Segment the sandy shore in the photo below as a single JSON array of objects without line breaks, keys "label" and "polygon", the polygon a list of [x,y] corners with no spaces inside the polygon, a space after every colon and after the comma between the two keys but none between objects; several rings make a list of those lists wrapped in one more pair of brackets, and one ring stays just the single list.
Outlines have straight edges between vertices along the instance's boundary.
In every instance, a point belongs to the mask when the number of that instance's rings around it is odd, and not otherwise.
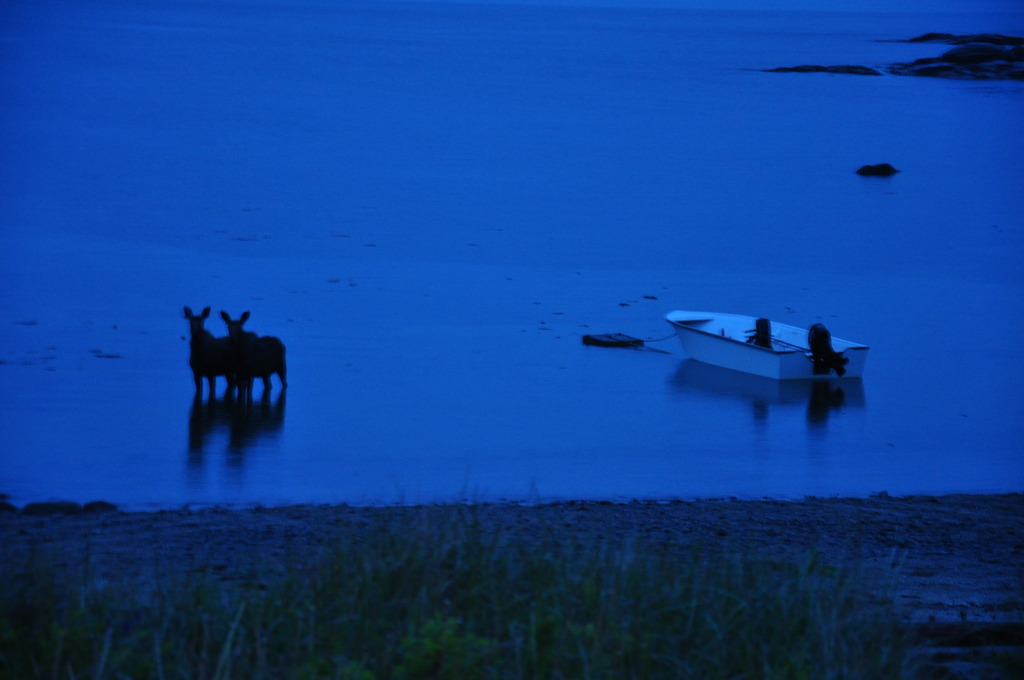
[{"label": "sandy shore", "polygon": [[[816,549],[825,561],[861,570],[878,588],[894,587],[898,604],[908,620],[917,622],[1024,621],[1024,494],[895,497],[879,496],[863,499],[809,499],[798,501],[751,501],[717,500],[627,503],[572,502],[538,505],[486,504],[469,507],[487,529],[526,539],[565,535],[616,541],[641,540],[683,549],[698,545],[703,550],[731,549],[801,557]],[[112,512],[36,516],[11,512],[0,514],[0,534],[5,559],[18,559],[36,547],[54,553],[63,569],[89,568],[92,579],[149,578],[170,572],[213,571],[223,579],[245,579],[284,566],[298,556],[312,556],[340,538],[354,538],[400,516],[452,512],[451,506],[361,508],[342,505],[239,509],[209,508],[138,513]]]}]

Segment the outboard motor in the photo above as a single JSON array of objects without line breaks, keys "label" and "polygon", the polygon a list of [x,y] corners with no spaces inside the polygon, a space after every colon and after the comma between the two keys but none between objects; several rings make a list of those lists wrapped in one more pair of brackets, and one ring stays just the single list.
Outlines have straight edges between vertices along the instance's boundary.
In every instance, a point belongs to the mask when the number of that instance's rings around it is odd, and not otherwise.
[{"label": "outboard motor", "polygon": [[812,354],[813,370],[814,375],[825,375],[834,370],[838,376],[842,377],[846,372],[846,365],[849,359],[834,351],[831,342],[831,333],[823,324],[817,323],[810,328],[808,334],[808,344]]}]

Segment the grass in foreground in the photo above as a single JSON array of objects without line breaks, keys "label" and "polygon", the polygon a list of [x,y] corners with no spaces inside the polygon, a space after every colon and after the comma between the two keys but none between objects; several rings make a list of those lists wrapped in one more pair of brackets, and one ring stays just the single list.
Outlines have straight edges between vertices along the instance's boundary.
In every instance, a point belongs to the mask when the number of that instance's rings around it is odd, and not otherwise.
[{"label": "grass in foreground", "polygon": [[485,532],[468,509],[440,518],[407,518],[359,539],[343,541],[327,556],[251,587],[218,583],[214,577],[179,579],[144,595],[140,584],[65,584],[38,555],[32,564],[0,566],[0,678],[337,678],[351,680],[402,678],[774,678],[904,678],[907,650],[897,618],[880,603],[868,603],[850,578],[810,557],[798,564],[738,555],[704,560],[696,553],[686,558],[641,543],[583,542],[551,535],[545,539],[517,539]]}]

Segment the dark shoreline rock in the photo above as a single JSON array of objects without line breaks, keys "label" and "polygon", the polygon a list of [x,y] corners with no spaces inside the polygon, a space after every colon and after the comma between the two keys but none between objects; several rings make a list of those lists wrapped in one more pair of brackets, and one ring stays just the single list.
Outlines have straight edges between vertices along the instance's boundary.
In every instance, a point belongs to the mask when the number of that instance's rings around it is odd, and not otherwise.
[{"label": "dark shoreline rock", "polygon": [[80,514],[82,511],[82,505],[76,502],[70,501],[53,501],[51,502],[35,502],[27,504],[22,510],[22,514],[35,516],[58,515],[69,515]]},{"label": "dark shoreline rock", "polygon": [[99,500],[86,503],[81,510],[86,513],[99,513],[114,512],[118,510],[117,505],[106,501]]},{"label": "dark shoreline rock", "polygon": [[994,45],[1013,46],[1024,45],[1024,38],[994,34],[979,34],[957,35],[946,33],[927,33],[920,36],[897,42],[917,43],[922,42],[940,42],[953,45],[963,45],[969,43],[985,43]]},{"label": "dark shoreline rock", "polygon": [[[957,46],[937,57],[919,59],[912,62],[893,64],[885,68],[889,74],[971,80],[1024,80],[1024,38],[994,34],[957,35],[944,33],[926,33],[921,36],[897,42],[931,42],[944,43]],[[861,75],[883,75],[882,71],[870,67],[850,65],[828,66],[804,66],[762,69],[766,72],[818,72]]]},{"label": "dark shoreline rock", "polygon": [[1009,50],[996,46],[977,43],[970,43],[949,51],[937,58],[926,58],[907,63],[899,63],[891,65],[888,70],[895,75],[903,75],[978,80],[1009,79],[1024,80],[1024,48],[1014,48]]},{"label": "dark shoreline rock", "polygon": [[850,65],[831,66],[809,65],[802,65],[791,67],[781,67],[764,70],[767,72],[802,72],[800,73],[815,72],[832,73],[858,75],[871,75],[880,76],[884,74],[876,69],[862,66]]},{"label": "dark shoreline rock", "polygon": [[1013,61],[1018,60],[1014,51],[1000,46],[984,43],[970,43],[958,46],[944,53],[939,59],[946,62],[958,64],[977,64],[995,61]]},{"label": "dark shoreline rock", "polygon": [[[27,503],[21,510],[21,514],[33,516],[95,514],[113,512],[118,510],[117,505],[106,501],[98,500],[82,504],[72,501],[52,501]],[[18,508],[10,503],[3,502],[0,506],[0,512],[18,512]]]}]

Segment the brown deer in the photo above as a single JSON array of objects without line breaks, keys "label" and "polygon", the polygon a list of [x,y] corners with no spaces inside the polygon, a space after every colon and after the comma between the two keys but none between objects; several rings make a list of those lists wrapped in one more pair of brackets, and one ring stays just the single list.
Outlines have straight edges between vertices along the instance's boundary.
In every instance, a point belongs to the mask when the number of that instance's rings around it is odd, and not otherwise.
[{"label": "brown deer", "polygon": [[234,358],[234,366],[240,399],[244,396],[248,402],[252,400],[252,386],[254,378],[262,378],[264,386],[263,397],[269,397],[271,386],[271,377],[275,372],[279,377],[283,389],[287,387],[285,357],[285,346],[278,338],[267,336],[262,337],[244,330],[242,326],[249,318],[251,312],[245,311],[236,322],[223,310],[220,315],[228,327],[228,334]]},{"label": "brown deer", "polygon": [[228,393],[232,392],[235,380],[234,353],[229,337],[216,338],[204,328],[204,323],[210,313],[210,307],[205,308],[200,315],[195,315],[189,307],[184,306],[184,315],[190,326],[190,353],[189,364],[192,370],[196,389],[196,397],[202,399],[202,382],[204,378],[208,381],[210,398],[215,397],[216,376],[225,376],[228,384]]}]

